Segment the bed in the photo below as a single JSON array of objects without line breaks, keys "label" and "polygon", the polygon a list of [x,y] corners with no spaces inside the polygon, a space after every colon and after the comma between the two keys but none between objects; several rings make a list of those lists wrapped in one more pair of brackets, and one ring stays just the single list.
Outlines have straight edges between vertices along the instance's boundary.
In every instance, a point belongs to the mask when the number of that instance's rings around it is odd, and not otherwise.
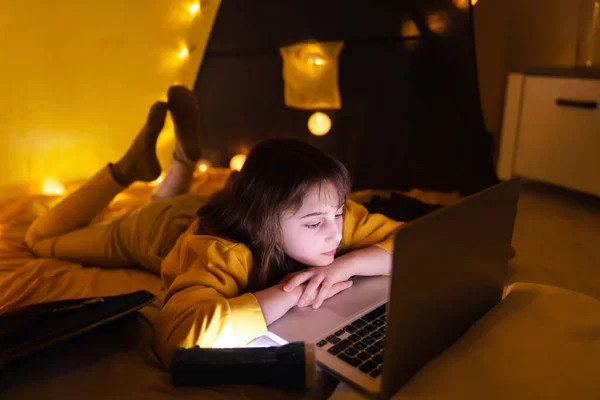
[{"label": "bed", "polygon": [[[31,195],[15,198],[0,205],[0,315],[22,306],[48,301],[85,297],[115,295],[142,289],[155,293],[157,300],[134,315],[81,336],[27,359],[6,366],[0,373],[0,397],[4,399],[123,398],[152,400],[178,398],[228,399],[233,398],[318,398],[330,393],[335,387],[336,382],[322,374],[318,390],[306,393],[256,386],[225,386],[210,388],[176,388],[171,385],[169,372],[159,363],[153,349],[153,323],[159,313],[163,288],[160,278],[143,271],[132,269],[105,269],[58,260],[34,257],[22,243],[25,231],[31,222],[59,200],[58,196]],[[448,394],[447,398],[481,395],[490,386],[500,386],[505,390],[497,392],[499,398],[512,394],[553,394],[548,391],[560,382],[558,394],[578,390],[578,399],[600,391],[600,384],[590,376],[593,372],[591,361],[600,359],[600,302],[586,296],[556,288],[518,284],[507,290],[507,298],[473,327],[458,343],[429,364],[397,395],[401,398],[429,398]],[[116,197],[110,205],[93,223],[103,223],[143,204],[150,198],[152,185],[140,184],[131,187]],[[196,176],[191,190],[197,193],[210,194],[222,187],[230,170],[216,168]],[[411,190],[403,194],[430,204],[449,205],[461,199],[457,194]],[[366,204],[374,196],[386,197],[390,192],[364,190],[350,194],[353,199]],[[342,386],[334,395],[343,398],[352,395]],[[519,352],[507,356],[511,346]],[[564,370],[566,374],[559,376],[552,375]],[[76,182],[66,190],[77,187]],[[534,340],[537,334],[542,340]]]}]

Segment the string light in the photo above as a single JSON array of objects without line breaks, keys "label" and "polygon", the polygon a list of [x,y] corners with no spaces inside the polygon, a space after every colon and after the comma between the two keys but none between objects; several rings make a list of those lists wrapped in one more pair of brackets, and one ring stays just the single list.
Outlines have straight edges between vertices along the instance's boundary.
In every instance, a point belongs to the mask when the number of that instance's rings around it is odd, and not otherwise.
[{"label": "string light", "polygon": [[246,160],[246,155],[242,154],[238,154],[234,156],[233,156],[230,161],[230,168],[231,170],[240,171],[242,168]]},{"label": "string light", "polygon": [[60,195],[64,193],[65,189],[64,185],[60,182],[54,179],[46,179],[43,183],[42,188],[42,192],[47,195]]},{"label": "string light", "polygon": [[322,136],[326,134],[330,131],[332,123],[330,117],[326,114],[322,112],[315,112],[309,117],[307,125],[310,132],[316,136]]},{"label": "string light", "polygon": [[207,172],[211,167],[212,165],[209,160],[204,159],[200,159],[197,163],[197,168],[198,172],[203,173]]},{"label": "string light", "polygon": [[182,46],[177,56],[180,60],[186,60],[189,56],[189,51],[187,47],[186,46]]},{"label": "string light", "polygon": [[401,29],[403,37],[413,37],[418,36],[421,34],[418,28],[413,20],[405,20],[402,25]]},{"label": "string light", "polygon": [[200,10],[200,3],[198,2],[194,2],[196,3],[191,4],[188,9],[190,15],[195,16]]},{"label": "string light", "polygon": [[477,0],[453,0],[454,5],[458,8],[464,9],[468,9],[469,7],[469,2],[473,7],[479,1]]},{"label": "string light", "polygon": [[448,27],[448,21],[446,16],[444,13],[436,12],[427,16],[427,24],[431,30],[436,33],[442,33],[446,31]]}]

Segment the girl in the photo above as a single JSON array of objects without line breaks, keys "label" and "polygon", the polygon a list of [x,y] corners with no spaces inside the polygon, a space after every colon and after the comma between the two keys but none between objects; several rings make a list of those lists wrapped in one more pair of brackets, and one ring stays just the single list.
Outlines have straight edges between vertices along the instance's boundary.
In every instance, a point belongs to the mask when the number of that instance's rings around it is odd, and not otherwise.
[{"label": "girl", "polygon": [[[226,347],[246,344],[267,332],[267,326],[281,317],[294,306],[319,308],[323,301],[350,287],[352,276],[391,273],[393,234],[402,224],[379,214],[369,214],[364,207],[346,199],[351,186],[348,170],[338,161],[304,142],[282,138],[263,141],[251,151],[241,171],[232,175],[223,189],[208,199],[188,193],[196,162],[200,156],[199,133],[199,110],[192,92],[181,86],[169,88],[168,104],[159,102],[151,108],[146,124],[122,159],[105,167],[86,183],[32,224],[26,235],[26,243],[36,255],[107,267],[127,267],[138,266],[161,276],[167,289],[157,331],[157,352],[163,363],[168,366],[178,347]],[[88,226],[94,217],[121,191],[135,181],[154,181],[161,173],[155,150],[156,140],[163,126],[167,110],[172,113],[177,141],[172,164],[149,204],[108,224]]]}]

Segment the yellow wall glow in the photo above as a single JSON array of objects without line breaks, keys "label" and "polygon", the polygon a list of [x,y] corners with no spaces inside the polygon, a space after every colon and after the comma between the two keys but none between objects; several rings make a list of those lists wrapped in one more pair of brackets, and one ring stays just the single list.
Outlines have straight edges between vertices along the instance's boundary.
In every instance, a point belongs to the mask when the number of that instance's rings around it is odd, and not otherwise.
[{"label": "yellow wall glow", "polygon": [[[8,191],[25,186],[30,190],[39,190],[44,180],[51,177],[65,183],[88,178],[108,162],[118,160],[145,122],[147,111],[153,102],[163,99],[168,86],[177,81],[189,87],[193,85],[218,8],[221,0],[208,1],[191,17],[190,0],[154,1],[143,0],[91,2],[57,0],[28,2],[8,1],[0,3],[0,25],[7,34],[0,36],[2,59],[0,66],[0,134],[4,143],[0,148],[0,187],[5,198]],[[172,62],[182,50],[182,42],[189,50],[184,61]],[[164,145],[173,146],[172,140]]]}]

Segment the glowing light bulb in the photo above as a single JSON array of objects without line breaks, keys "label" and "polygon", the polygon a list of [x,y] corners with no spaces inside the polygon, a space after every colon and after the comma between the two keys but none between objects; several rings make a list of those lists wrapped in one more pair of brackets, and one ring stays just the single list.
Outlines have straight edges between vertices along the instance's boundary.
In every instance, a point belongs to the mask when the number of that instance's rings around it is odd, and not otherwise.
[{"label": "glowing light bulb", "polygon": [[189,56],[189,51],[187,47],[186,46],[182,46],[177,56],[178,59],[183,60],[187,59]]},{"label": "glowing light bulb", "polygon": [[326,114],[322,112],[314,112],[309,118],[307,123],[309,131],[313,134],[317,136],[322,136],[326,134],[330,131],[332,123],[330,117]]},{"label": "glowing light bulb", "polygon": [[436,33],[442,33],[446,31],[448,27],[448,21],[444,13],[437,12],[430,14],[427,18],[427,24],[431,30]]},{"label": "glowing light bulb", "polygon": [[231,170],[240,171],[242,168],[246,160],[246,155],[242,154],[238,154],[234,156],[233,156],[230,161],[230,168]]},{"label": "glowing light bulb", "polygon": [[315,53],[311,53],[307,55],[307,62],[312,65],[321,66],[326,64],[326,59],[322,56],[319,54]]},{"label": "glowing light bulb", "polygon": [[64,185],[60,182],[54,179],[46,179],[43,183],[42,187],[42,191],[44,194],[51,195],[60,195],[64,193],[65,189]]},{"label": "glowing light bulb", "polygon": [[200,159],[197,163],[197,169],[200,173],[204,173],[208,171],[212,166],[212,165],[209,160],[204,159]]},{"label": "glowing light bulb", "polygon": [[468,9],[469,7],[469,2],[473,7],[479,1],[477,0],[453,0],[454,5],[458,8],[463,9]]},{"label": "glowing light bulb", "polygon": [[188,9],[189,13],[193,16],[197,14],[200,10],[200,3],[198,2],[194,2],[196,3],[191,4]]},{"label": "glowing light bulb", "polygon": [[421,34],[419,30],[414,21],[410,20],[405,20],[402,25],[401,29],[402,33],[403,36],[407,37],[411,37],[418,36]]}]

